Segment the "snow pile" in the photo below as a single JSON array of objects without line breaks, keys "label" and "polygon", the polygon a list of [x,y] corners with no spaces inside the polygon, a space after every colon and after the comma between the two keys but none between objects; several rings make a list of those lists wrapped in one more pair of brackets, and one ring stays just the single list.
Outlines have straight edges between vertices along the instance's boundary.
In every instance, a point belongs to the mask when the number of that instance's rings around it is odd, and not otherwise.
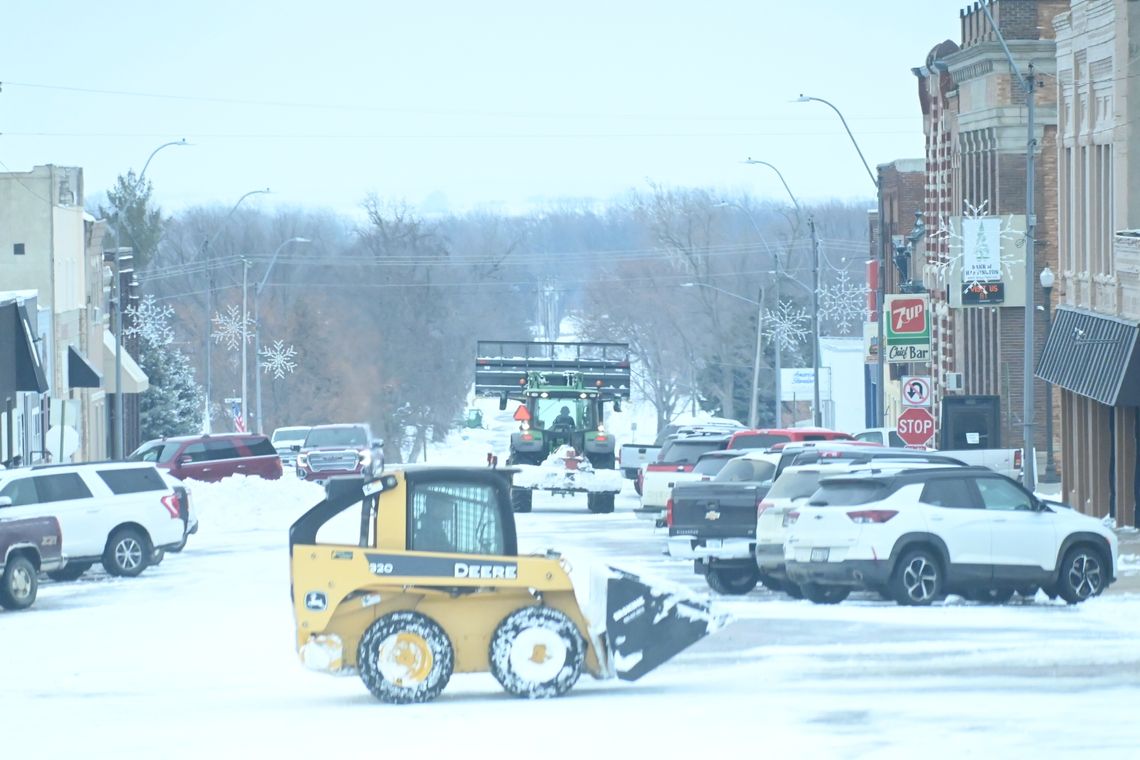
[{"label": "snow pile", "polygon": [[324,487],[287,475],[274,481],[252,476],[235,475],[214,483],[189,480],[185,482],[190,491],[191,508],[199,519],[199,532],[190,539],[192,546],[210,545],[218,542],[233,543],[233,536],[226,534],[284,533],[295,520],[325,497]]}]

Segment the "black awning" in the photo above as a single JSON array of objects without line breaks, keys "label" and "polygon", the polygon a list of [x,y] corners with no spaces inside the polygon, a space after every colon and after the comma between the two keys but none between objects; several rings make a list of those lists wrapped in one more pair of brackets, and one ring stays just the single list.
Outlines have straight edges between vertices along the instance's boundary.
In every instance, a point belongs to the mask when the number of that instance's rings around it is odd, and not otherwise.
[{"label": "black awning", "polygon": [[98,388],[102,386],[102,378],[100,373],[96,370],[76,347],[68,346],[68,387],[73,388]]},{"label": "black awning", "polygon": [[1036,376],[1050,383],[1109,406],[1140,406],[1140,353],[1137,349],[1140,323],[1069,307],[1061,306],[1056,310],[1050,332],[1047,338]]},{"label": "black awning", "polygon": [[0,306],[0,396],[6,396],[19,391],[43,393],[49,389],[25,306],[14,301]]}]

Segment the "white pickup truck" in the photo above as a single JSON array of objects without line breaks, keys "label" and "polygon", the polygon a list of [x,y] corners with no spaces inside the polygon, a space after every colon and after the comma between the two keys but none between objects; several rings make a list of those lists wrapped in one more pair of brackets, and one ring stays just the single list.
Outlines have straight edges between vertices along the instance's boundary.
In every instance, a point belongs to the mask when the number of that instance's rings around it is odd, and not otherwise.
[{"label": "white pickup truck", "polygon": [[[997,449],[967,448],[965,449],[941,450],[945,454],[963,462],[967,465],[983,466],[1016,480],[1022,480],[1023,452],[1022,448]],[[906,447],[894,428],[871,428],[853,435],[858,440],[898,448]]]}]

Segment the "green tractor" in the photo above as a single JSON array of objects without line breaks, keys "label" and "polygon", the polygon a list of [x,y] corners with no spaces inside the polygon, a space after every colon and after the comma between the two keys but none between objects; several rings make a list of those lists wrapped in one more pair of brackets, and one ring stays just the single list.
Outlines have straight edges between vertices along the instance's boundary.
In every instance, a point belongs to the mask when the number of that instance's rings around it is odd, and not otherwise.
[{"label": "green tractor", "polygon": [[475,395],[498,397],[500,410],[505,410],[510,400],[521,402],[514,415],[520,429],[511,436],[508,465],[521,466],[512,483],[512,501],[516,511],[529,512],[534,489],[565,494],[586,492],[588,509],[593,512],[613,512],[614,495],[621,490],[621,475],[615,468],[616,443],[604,426],[605,403],[612,403],[614,412],[620,412],[622,399],[629,397],[630,368],[628,344],[615,343],[494,342],[479,341],[476,365]]}]

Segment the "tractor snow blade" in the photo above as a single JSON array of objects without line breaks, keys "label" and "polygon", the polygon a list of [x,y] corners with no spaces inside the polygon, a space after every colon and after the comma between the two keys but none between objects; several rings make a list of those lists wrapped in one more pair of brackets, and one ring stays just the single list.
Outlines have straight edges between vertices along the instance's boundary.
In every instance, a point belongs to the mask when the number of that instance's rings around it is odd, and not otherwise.
[{"label": "tractor snow blade", "polygon": [[722,625],[723,621],[712,614],[708,604],[679,593],[657,590],[641,581],[636,575],[610,567],[611,574],[607,582],[606,611],[606,630],[615,671],[621,680],[634,681],[651,671]]}]

